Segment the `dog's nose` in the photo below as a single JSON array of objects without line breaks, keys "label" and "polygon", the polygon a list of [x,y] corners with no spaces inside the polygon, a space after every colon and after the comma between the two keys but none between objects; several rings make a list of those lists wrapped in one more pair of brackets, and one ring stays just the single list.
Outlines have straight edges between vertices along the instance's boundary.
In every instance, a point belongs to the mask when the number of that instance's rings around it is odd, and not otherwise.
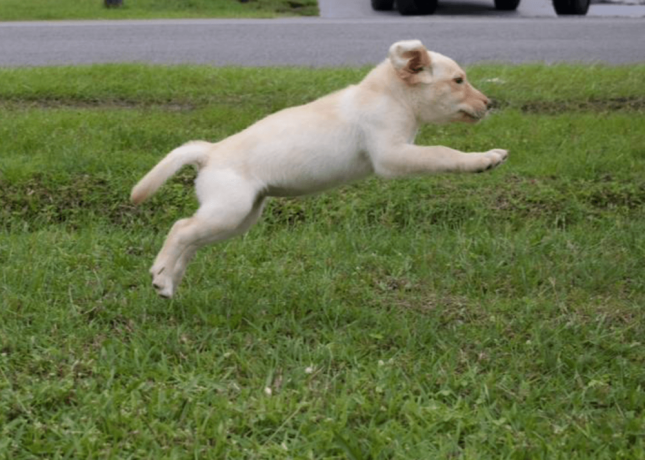
[{"label": "dog's nose", "polygon": [[487,98],[485,100],[485,105],[487,110],[491,110],[492,109],[494,105],[493,101]]}]

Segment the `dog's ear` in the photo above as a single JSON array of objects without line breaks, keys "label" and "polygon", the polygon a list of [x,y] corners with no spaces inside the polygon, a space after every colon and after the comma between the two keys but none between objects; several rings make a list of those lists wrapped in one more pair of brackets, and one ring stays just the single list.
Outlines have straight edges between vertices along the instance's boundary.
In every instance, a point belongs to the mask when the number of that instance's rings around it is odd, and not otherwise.
[{"label": "dog's ear", "polygon": [[408,40],[394,43],[390,48],[389,53],[389,59],[398,75],[403,80],[410,85],[414,85],[420,83],[430,83],[432,79],[430,55],[424,45],[418,40]]}]

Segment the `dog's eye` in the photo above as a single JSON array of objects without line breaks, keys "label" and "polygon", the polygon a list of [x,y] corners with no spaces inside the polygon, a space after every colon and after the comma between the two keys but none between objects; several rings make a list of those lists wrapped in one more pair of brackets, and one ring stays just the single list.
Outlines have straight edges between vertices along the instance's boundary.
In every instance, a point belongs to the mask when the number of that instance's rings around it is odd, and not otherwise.
[{"label": "dog's eye", "polygon": [[464,79],[460,77],[458,77],[453,80],[458,84],[462,84],[464,81]]}]

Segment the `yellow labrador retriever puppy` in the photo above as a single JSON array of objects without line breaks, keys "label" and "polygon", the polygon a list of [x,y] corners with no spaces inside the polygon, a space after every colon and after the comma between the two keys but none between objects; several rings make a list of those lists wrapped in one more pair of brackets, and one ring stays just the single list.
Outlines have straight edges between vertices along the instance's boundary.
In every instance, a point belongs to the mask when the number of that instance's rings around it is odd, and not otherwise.
[{"label": "yellow labrador retriever puppy", "polygon": [[153,285],[160,296],[169,298],[173,295],[184,274],[187,265],[198,249],[206,244],[227,239],[247,231],[259,218],[267,196],[294,196],[314,193],[374,174],[388,178],[420,174],[450,172],[480,172],[496,167],[506,160],[508,152],[500,149],[468,154],[442,146],[418,146],[413,144],[420,123],[476,122],[484,117],[489,107],[488,98],[470,85],[463,70],[452,60],[440,54],[428,51],[419,40],[397,42],[391,46],[388,58],[368,74],[360,83],[301,106],[286,109],[266,117],[241,132],[216,143],[198,141],[188,143],[172,151],[133,188],[131,199],[137,205],[149,197],[170,177],[186,164],[197,166],[196,191],[200,206],[194,216],[175,222],[152,267]]}]

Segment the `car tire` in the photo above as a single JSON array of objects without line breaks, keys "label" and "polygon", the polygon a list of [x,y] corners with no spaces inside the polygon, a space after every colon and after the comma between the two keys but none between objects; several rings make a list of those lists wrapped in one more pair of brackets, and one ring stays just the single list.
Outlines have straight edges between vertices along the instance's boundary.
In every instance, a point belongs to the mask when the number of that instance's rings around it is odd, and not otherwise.
[{"label": "car tire", "polygon": [[508,11],[512,11],[516,10],[520,2],[520,0],[495,0],[495,6],[497,10]]},{"label": "car tire", "polygon": [[590,0],[553,0],[553,5],[555,10],[558,15],[586,15],[590,4]]},{"label": "car tire", "polygon": [[405,15],[426,15],[433,14],[435,11],[437,6],[438,0],[396,0],[397,8],[400,14]]},{"label": "car tire", "polygon": [[372,9],[376,11],[388,11],[393,9],[394,0],[371,0]]}]

